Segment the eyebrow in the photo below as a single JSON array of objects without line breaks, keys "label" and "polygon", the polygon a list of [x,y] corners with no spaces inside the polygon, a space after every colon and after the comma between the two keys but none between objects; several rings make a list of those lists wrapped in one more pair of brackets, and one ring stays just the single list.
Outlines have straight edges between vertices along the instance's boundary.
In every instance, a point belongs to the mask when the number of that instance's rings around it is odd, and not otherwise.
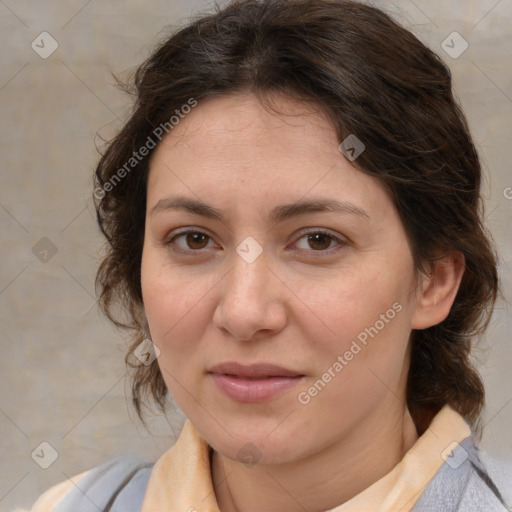
[{"label": "eyebrow", "polygon": [[[369,222],[370,217],[363,209],[349,202],[330,199],[317,199],[315,200],[301,200],[293,203],[277,206],[270,212],[269,217],[273,222],[280,222],[295,216],[317,212],[335,212],[355,215]],[[149,215],[153,215],[163,211],[182,210],[190,212],[195,214],[225,222],[224,216],[221,211],[201,201],[182,197],[167,198],[160,199],[154,207],[150,210]]]}]

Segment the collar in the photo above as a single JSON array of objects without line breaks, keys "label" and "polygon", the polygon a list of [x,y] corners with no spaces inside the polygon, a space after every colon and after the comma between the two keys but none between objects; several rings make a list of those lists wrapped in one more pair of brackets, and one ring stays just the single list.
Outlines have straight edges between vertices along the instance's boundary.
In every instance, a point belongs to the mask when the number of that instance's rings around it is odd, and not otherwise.
[{"label": "collar", "polygon": [[[425,488],[442,466],[447,455],[461,442],[472,434],[470,428],[461,415],[447,405],[440,410],[424,433],[392,470],[366,489],[348,501],[328,512],[394,512],[398,509],[402,512],[410,512]],[[141,512],[181,511],[186,512],[220,512],[216,499],[211,478],[210,453],[211,447],[188,419],[175,445],[157,460],[151,474]]]}]

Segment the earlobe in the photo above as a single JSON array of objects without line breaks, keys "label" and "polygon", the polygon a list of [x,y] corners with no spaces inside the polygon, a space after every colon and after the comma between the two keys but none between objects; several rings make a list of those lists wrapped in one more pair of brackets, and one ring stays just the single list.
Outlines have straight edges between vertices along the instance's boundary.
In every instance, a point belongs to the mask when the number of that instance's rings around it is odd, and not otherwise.
[{"label": "earlobe", "polygon": [[441,323],[448,315],[455,299],[465,270],[465,259],[462,253],[453,250],[452,252],[432,262],[430,275],[425,275],[418,289],[418,294],[416,306],[411,325],[413,329],[425,329]]}]

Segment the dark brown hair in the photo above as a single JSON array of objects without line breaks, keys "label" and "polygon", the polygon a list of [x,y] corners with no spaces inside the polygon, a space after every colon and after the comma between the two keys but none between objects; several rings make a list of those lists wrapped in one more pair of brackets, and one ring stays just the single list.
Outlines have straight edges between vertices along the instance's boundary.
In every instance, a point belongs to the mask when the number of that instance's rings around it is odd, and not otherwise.
[{"label": "dark brown hair", "polygon": [[[145,336],[140,274],[146,203],[146,186],[150,154],[129,168],[125,166],[133,156],[175,112],[192,100],[250,90],[261,98],[276,91],[316,103],[331,118],[340,142],[353,133],[364,143],[366,149],[353,164],[361,171],[377,178],[388,191],[403,221],[418,271],[428,272],[429,264],[442,254],[455,249],[464,255],[466,267],[462,282],[449,316],[441,324],[411,333],[411,357],[407,393],[407,403],[420,434],[443,405],[450,404],[477,430],[484,399],[484,389],[481,378],[469,359],[472,340],[487,327],[498,290],[496,256],[482,223],[483,209],[480,192],[481,166],[463,114],[453,97],[450,71],[438,56],[382,11],[367,5],[345,0],[239,0],[194,21],[161,44],[134,74],[131,91],[135,96],[133,113],[118,135],[110,142],[96,169],[96,203],[98,223],[109,244],[97,275],[101,308],[116,325],[133,330],[133,342],[126,359],[133,372],[133,401],[140,417],[142,400],[150,396],[164,409],[167,390],[156,361],[148,367],[138,363],[131,353]],[[123,179],[113,180],[124,165]]]}]

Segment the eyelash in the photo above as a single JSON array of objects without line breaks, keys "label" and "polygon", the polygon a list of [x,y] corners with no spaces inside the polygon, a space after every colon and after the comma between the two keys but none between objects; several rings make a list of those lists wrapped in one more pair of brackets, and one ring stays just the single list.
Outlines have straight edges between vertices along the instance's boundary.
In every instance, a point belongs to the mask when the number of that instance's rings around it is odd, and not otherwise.
[{"label": "eyelash", "polygon": [[[297,239],[295,243],[309,236],[318,234],[326,236],[331,239],[331,243],[336,241],[336,245],[323,250],[303,249],[296,250],[293,252],[298,253],[309,252],[316,257],[320,257],[326,255],[330,255],[340,250],[343,246],[347,245],[347,243],[326,230],[316,229],[304,233]],[[198,249],[185,249],[175,244],[175,240],[190,234],[197,234],[206,236],[208,238],[208,242],[212,241],[212,237],[205,233],[199,230],[189,230],[191,229],[174,234],[171,238],[164,242],[164,246],[169,247],[172,251],[184,254],[191,255],[194,253],[201,253],[208,248]],[[198,256],[202,254],[197,254]]]}]

